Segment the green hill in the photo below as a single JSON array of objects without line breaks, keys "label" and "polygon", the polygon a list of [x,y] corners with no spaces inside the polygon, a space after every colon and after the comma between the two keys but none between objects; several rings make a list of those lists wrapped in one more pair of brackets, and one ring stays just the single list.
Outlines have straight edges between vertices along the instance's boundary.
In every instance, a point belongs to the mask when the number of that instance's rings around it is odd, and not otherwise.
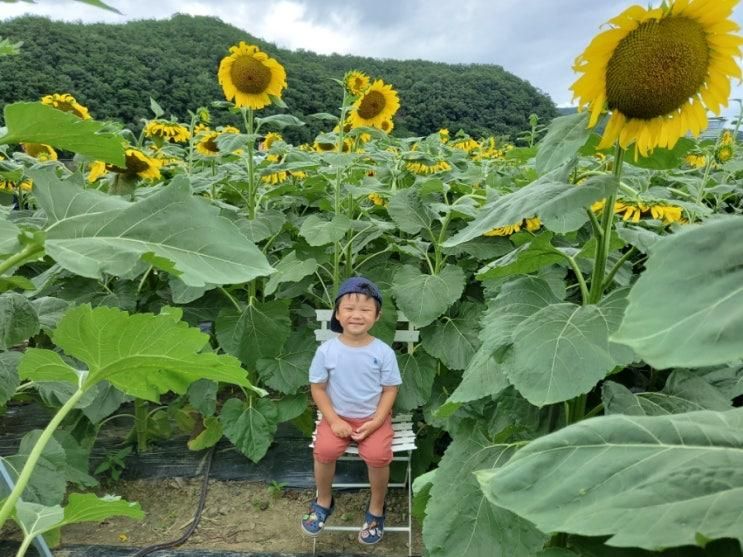
[{"label": "green hill", "polygon": [[[415,60],[386,60],[344,55],[319,55],[311,52],[280,49],[216,18],[176,15],[168,20],[142,20],[119,24],[90,24],[55,22],[45,18],[25,16],[0,23],[0,36],[23,43],[20,56],[0,58],[0,103],[37,99],[52,92],[69,92],[90,109],[94,117],[115,119],[137,128],[141,127],[141,119],[151,117],[149,97],[156,99],[167,113],[186,119],[188,110],[224,98],[216,77],[218,65],[230,46],[241,40],[258,45],[286,67],[288,85],[284,98],[291,113],[299,117],[317,112],[336,112],[341,100],[340,88],[330,78],[341,78],[348,69],[358,69],[392,84],[399,93],[402,106],[395,119],[397,135],[429,134],[444,126],[453,132],[462,129],[473,135],[513,135],[528,128],[528,115],[535,111],[543,122],[557,115],[554,103],[532,85],[495,65],[455,65]],[[322,127],[320,122],[294,132],[293,141],[305,141]],[[216,121],[224,124],[230,117],[222,113]]]}]

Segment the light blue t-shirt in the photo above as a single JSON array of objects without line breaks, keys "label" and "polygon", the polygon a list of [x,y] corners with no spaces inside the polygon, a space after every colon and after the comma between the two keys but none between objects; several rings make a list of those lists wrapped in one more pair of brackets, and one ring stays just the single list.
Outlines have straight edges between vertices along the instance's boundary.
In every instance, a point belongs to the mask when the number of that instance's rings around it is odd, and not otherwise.
[{"label": "light blue t-shirt", "polygon": [[376,338],[366,346],[354,347],[345,345],[336,337],[321,344],[316,351],[310,367],[309,378],[310,383],[328,383],[326,390],[335,411],[338,415],[350,418],[365,418],[371,416],[376,411],[381,395],[383,386],[394,386],[402,383],[399,369],[395,354],[392,348],[384,342]]}]

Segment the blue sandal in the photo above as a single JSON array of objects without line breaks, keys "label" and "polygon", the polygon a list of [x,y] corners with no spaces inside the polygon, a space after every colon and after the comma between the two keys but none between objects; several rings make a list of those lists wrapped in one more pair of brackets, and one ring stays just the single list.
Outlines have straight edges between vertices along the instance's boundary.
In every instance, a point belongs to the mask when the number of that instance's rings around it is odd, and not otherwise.
[{"label": "blue sandal", "polygon": [[303,515],[301,522],[301,527],[304,533],[309,536],[314,537],[318,536],[321,532],[327,520],[333,512],[335,503],[332,497],[330,509],[323,507],[317,504],[317,499],[312,500],[310,503],[310,507],[307,513]]},{"label": "blue sandal", "polygon": [[359,542],[366,545],[372,545],[378,543],[383,538],[384,530],[385,512],[380,516],[373,515],[367,510],[365,513],[364,523],[358,537]]}]

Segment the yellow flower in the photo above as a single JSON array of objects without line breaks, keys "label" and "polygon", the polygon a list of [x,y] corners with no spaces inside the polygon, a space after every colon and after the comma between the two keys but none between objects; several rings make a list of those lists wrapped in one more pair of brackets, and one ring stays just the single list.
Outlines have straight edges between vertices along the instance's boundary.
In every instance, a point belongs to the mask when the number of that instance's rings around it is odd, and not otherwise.
[{"label": "yellow flower", "polygon": [[353,127],[374,127],[381,128],[382,123],[387,120],[391,120],[394,115],[400,107],[399,99],[397,93],[390,85],[386,84],[382,80],[378,80],[373,83],[353,105],[348,118]]},{"label": "yellow flower", "polygon": [[684,157],[684,161],[690,166],[696,168],[703,168],[706,164],[706,158],[704,155],[694,154],[688,154]]},{"label": "yellow flower", "polygon": [[660,220],[666,224],[669,224],[675,222],[685,222],[682,216],[682,208],[677,206],[658,204],[650,207],[652,218]]},{"label": "yellow flower", "polygon": [[448,129],[444,128],[438,130],[438,132],[441,143],[446,143],[448,142],[450,137],[450,133]]},{"label": "yellow flower", "polygon": [[365,74],[357,70],[353,70],[346,73],[344,77],[344,83],[347,90],[354,96],[358,96],[365,92],[370,84],[370,78]]},{"label": "yellow flower", "polygon": [[508,236],[521,230],[521,222],[510,225],[508,225],[501,227],[495,228],[483,234],[485,236]]},{"label": "yellow flower", "polygon": [[379,194],[375,192],[368,195],[368,199],[373,202],[374,206],[383,206],[384,204],[384,200]]},{"label": "yellow flower", "polygon": [[542,225],[541,220],[537,217],[534,217],[525,219],[525,226],[528,231],[532,232],[538,230]]},{"label": "yellow flower", "polygon": [[598,149],[605,149],[617,141],[624,149],[634,142],[638,153],[645,156],[656,147],[672,148],[687,132],[697,135],[707,127],[707,109],[718,115],[728,101],[731,77],[741,78],[741,71],[734,59],[740,54],[741,37],[734,35],[740,27],[729,18],[738,0],[672,0],[658,8],[652,9],[634,5],[609,21],[609,28],[597,35],[583,53],[576,58],[574,70],[582,74],[571,87],[579,105],[590,110],[589,128],[595,126],[605,106],[612,112]]},{"label": "yellow flower", "polygon": [[720,137],[720,144],[725,145],[730,145],[734,143],[734,139],[733,134],[730,130],[724,130]]},{"label": "yellow flower", "polygon": [[125,168],[118,167],[110,165],[106,165],[106,169],[131,177],[136,176],[145,179],[152,180],[160,178],[160,169],[162,165],[162,161],[150,157],[137,149],[129,148],[125,150],[126,164]]},{"label": "yellow flower", "polygon": [[107,166],[105,162],[101,161],[95,161],[89,165],[89,172],[87,178],[88,183],[92,183],[96,181],[107,173]]},{"label": "yellow flower", "polygon": [[[669,224],[675,222],[687,222],[683,219],[682,212],[682,208],[663,202],[631,202],[620,200],[616,200],[613,212],[616,214],[623,214],[623,220],[635,223],[639,222],[642,216],[646,216],[650,215],[653,219],[660,220],[665,224]],[[591,210],[595,212],[602,212],[606,201],[605,199],[596,202],[591,206]]]},{"label": "yellow flower", "polygon": [[451,145],[451,147],[470,153],[471,152],[479,147],[479,144],[474,140],[470,138],[461,138],[454,141]]},{"label": "yellow flower", "polygon": [[69,94],[55,94],[47,95],[41,98],[41,103],[65,112],[69,112],[82,119],[90,119],[91,117],[87,108],[77,102],[73,96]]},{"label": "yellow flower", "polygon": [[57,152],[50,146],[45,144],[31,143],[23,143],[22,146],[23,151],[30,156],[42,161],[58,160]]},{"label": "yellow flower", "polygon": [[[300,180],[306,178],[306,173],[302,171],[294,171],[278,170],[280,171],[270,172],[260,177],[263,182],[269,185],[277,185],[286,181],[290,176]],[[269,162],[276,164],[283,162],[278,155],[268,155],[265,159]]]},{"label": "yellow flower", "polygon": [[446,160],[440,160],[434,163],[429,164],[421,160],[417,161],[413,161],[406,163],[406,168],[414,174],[422,175],[433,174],[450,170],[451,166]]},{"label": "yellow flower", "polygon": [[236,106],[259,109],[271,104],[270,95],[280,98],[283,90],[286,86],[286,75],[284,67],[278,62],[254,46],[241,42],[237,45],[231,46],[229,55],[221,60],[218,72],[218,79],[223,89],[225,96],[228,101],[234,100]]},{"label": "yellow flower", "polygon": [[723,144],[718,147],[715,152],[715,160],[719,163],[724,163],[728,161],[732,158],[734,152],[732,145],[728,144]]},{"label": "yellow flower", "polygon": [[188,128],[176,123],[158,120],[152,120],[147,123],[144,129],[145,136],[151,138],[157,138],[166,141],[170,141],[178,143],[188,142],[190,136]]},{"label": "yellow flower", "polygon": [[[388,134],[394,129],[394,124],[392,120],[391,119],[389,120],[385,120],[380,124],[379,129]],[[361,134],[364,135],[369,135],[367,134]]]},{"label": "yellow flower", "polygon": [[283,137],[278,133],[274,132],[270,132],[265,135],[263,142],[260,145],[260,150],[267,151],[271,148],[272,144],[278,141],[283,141]]},{"label": "yellow flower", "polygon": [[[337,143],[318,142],[316,141],[313,146],[314,150],[318,152],[337,152]],[[353,141],[349,139],[344,139],[343,152],[348,152],[352,150],[353,146]]]},{"label": "yellow flower", "polygon": [[4,179],[0,177],[0,190],[11,192],[16,192],[20,186],[21,191],[30,192],[32,189],[32,181],[29,179],[23,179],[20,183]]},{"label": "yellow flower", "polygon": [[220,131],[210,131],[202,135],[195,147],[198,153],[208,157],[218,156],[220,153],[216,140],[222,135],[227,133],[231,134],[240,133],[237,128],[230,126],[226,126]]}]

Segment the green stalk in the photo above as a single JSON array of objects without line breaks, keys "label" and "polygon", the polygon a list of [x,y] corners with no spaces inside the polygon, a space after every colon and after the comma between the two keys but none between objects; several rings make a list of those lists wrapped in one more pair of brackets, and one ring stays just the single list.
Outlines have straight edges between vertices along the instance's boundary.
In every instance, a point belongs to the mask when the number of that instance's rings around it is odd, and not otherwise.
[{"label": "green stalk", "polygon": [[147,451],[148,440],[147,435],[148,411],[148,402],[145,400],[137,398],[134,403],[135,417],[135,428],[137,443],[137,450],[140,455]]},{"label": "green stalk", "polygon": [[[617,195],[616,186],[607,198],[604,208],[600,225],[601,234],[597,241],[589,298],[589,303],[594,304],[599,302],[603,293],[604,278],[606,271],[606,264],[610,246],[614,207]],[[614,161],[614,176],[618,185],[621,176],[623,162],[625,151],[617,142]]]},{"label": "green stalk", "polygon": [[0,263],[0,276],[7,270],[20,263],[29,257],[43,250],[43,246],[36,244],[28,244],[19,252]]},{"label": "green stalk", "polygon": [[187,174],[190,176],[192,172],[193,161],[194,141],[194,130],[197,116],[193,113],[191,120],[189,128],[189,144],[188,159]]},{"label": "green stalk", "polygon": [[[344,136],[345,136],[344,127],[345,119],[349,104],[349,97],[344,86],[343,91],[343,96],[340,115],[338,141],[338,153],[343,154]],[[340,240],[334,243],[333,270],[333,288],[336,292],[340,285],[340,262],[343,255],[343,251]],[[336,174],[336,178],[334,186],[334,212],[335,216],[340,215],[342,210],[341,201],[341,184],[343,173],[339,165]],[[350,258],[350,247],[348,257]]]},{"label": "green stalk", "polygon": [[24,531],[24,538],[16,554],[16,557],[24,557],[35,536],[26,535]]},{"label": "green stalk", "polygon": [[604,282],[604,289],[609,287],[615,275],[624,263],[637,251],[635,247],[631,247],[628,251],[624,253],[610,271],[606,278]]},{"label": "green stalk", "polygon": [[43,431],[37,442],[34,446],[17,480],[16,484],[0,510],[0,531],[13,510],[17,501],[27,486],[32,473],[44,449],[59,425],[70,411],[72,410],[85,392],[80,386],[77,390],[58,411]]}]

